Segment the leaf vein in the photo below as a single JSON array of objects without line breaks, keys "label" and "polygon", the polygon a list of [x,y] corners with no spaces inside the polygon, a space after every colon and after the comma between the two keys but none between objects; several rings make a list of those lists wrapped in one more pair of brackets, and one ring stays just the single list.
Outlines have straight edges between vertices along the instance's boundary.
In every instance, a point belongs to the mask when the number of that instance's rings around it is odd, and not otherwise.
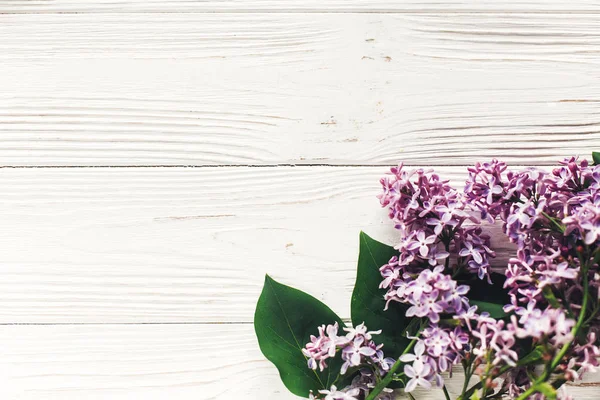
[{"label": "leaf vein", "polygon": [[[280,308],[285,319],[286,323],[293,338],[296,343],[297,348],[298,348],[305,359],[307,359],[305,355],[302,352],[302,348],[292,328],[284,308],[279,298],[275,289],[269,280],[269,285],[270,285],[276,300]],[[313,371],[321,386],[325,389],[327,389],[323,383],[320,377],[314,369]]]}]

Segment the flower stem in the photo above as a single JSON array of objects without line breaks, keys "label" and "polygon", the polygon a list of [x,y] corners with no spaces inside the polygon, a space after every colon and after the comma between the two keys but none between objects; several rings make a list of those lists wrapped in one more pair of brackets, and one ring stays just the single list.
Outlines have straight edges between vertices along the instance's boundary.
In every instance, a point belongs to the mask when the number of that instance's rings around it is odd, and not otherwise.
[{"label": "flower stem", "polygon": [[539,391],[539,385],[547,381],[552,373],[561,362],[568,351],[583,325],[584,325],[587,306],[589,299],[589,293],[588,272],[587,265],[584,265],[582,269],[582,277],[584,293],[581,310],[576,324],[571,331],[573,338],[567,343],[565,343],[561,349],[537,380],[532,384],[530,388],[518,397],[517,400],[523,400],[527,399],[532,395]]},{"label": "flower stem", "polygon": [[[470,388],[463,394],[459,396],[457,400],[466,400],[470,398],[474,392],[483,386],[484,380],[482,379],[476,384],[475,384]],[[512,368],[511,366],[507,365],[503,366],[494,377],[491,377],[494,379],[500,376]]]},{"label": "flower stem", "polygon": [[[385,376],[373,389],[365,399],[366,400],[375,400],[378,395],[388,386],[393,379],[394,375],[400,367],[404,364],[399,357],[397,361],[393,365]],[[402,355],[404,355],[411,351],[418,339],[414,338],[403,351]]]},{"label": "flower stem", "polygon": [[467,391],[469,383],[470,380],[472,375],[472,371],[471,366],[472,368],[472,362],[463,361],[463,365],[464,373],[465,376],[461,393],[461,396],[464,396],[466,391]]},{"label": "flower stem", "polygon": [[534,384],[526,391],[520,395],[517,399],[517,400],[528,399],[531,395],[535,394],[538,390],[536,384]]},{"label": "flower stem", "polygon": [[446,387],[446,385],[443,385],[442,387],[446,400],[451,400],[450,395]]},{"label": "flower stem", "polygon": [[557,228],[560,233],[564,233],[565,231],[565,227],[554,218],[549,215],[545,212],[542,211],[541,214],[545,217]]}]

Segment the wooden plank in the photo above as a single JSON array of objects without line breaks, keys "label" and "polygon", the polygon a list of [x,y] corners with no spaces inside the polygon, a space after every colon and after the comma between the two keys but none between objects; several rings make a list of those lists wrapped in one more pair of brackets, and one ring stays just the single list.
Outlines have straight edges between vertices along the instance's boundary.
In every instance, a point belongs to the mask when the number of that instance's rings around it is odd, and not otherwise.
[{"label": "wooden plank", "polygon": [[420,14],[416,15],[346,14],[241,14],[88,14],[0,15],[0,165],[20,166],[330,164],[390,165],[402,159],[412,164],[466,165],[482,157],[498,156],[516,164],[547,165],[568,154],[584,154],[600,146],[599,14]]},{"label": "wooden plank", "polygon": [[[235,399],[262,400],[288,400],[299,399],[287,391],[281,382],[276,370],[260,353],[251,325],[127,325],[3,326],[0,332],[0,397],[9,399],[30,400],[130,399],[134,398],[153,399],[194,399],[217,400]],[[597,399],[599,375],[588,375],[584,386],[569,387],[569,393],[579,400]],[[460,392],[462,378],[458,370],[448,384],[450,393],[457,396]],[[427,392],[417,392],[417,398],[421,400],[440,400],[444,397],[438,389]]]},{"label": "wooden plank", "polygon": [[[363,230],[378,240],[391,244],[399,237],[375,196],[379,190],[379,179],[387,170],[382,167],[282,167],[278,168],[216,167],[212,168],[130,168],[0,169],[0,184],[2,188],[0,244],[0,323],[251,322],[266,272],[282,282],[310,293],[328,304],[342,317],[349,317],[350,294],[354,285],[359,231]],[[514,250],[497,227],[489,227],[498,256],[494,265],[503,266]],[[466,167],[445,167],[436,169],[460,188],[466,176]]]},{"label": "wooden plank", "polygon": [[276,369],[261,356],[251,325],[132,325],[72,326],[3,326],[0,330],[0,397],[8,399],[32,400],[103,399],[165,399],[169,398],[218,400],[233,399],[294,399],[280,382]]},{"label": "wooden plank", "polygon": [[499,11],[541,12],[576,11],[596,12],[600,10],[600,4],[595,0],[576,0],[567,2],[558,0],[530,0],[526,1],[514,0],[492,1],[461,0],[457,1],[423,1],[411,0],[399,2],[391,0],[328,0],[324,1],[314,0],[252,0],[248,1],[234,0],[191,1],[181,0],[91,0],[83,2],[75,0],[54,0],[50,2],[41,0],[4,0],[0,5],[0,13],[91,13],[106,12],[111,13],[134,12],[247,12],[378,12],[394,13],[411,12],[438,12],[461,11],[466,12]]}]

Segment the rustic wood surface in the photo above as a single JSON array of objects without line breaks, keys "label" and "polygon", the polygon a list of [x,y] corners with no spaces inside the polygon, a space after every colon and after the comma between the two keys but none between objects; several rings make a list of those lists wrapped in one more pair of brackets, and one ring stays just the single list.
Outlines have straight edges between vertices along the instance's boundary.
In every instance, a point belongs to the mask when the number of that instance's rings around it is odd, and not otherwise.
[{"label": "rustic wood surface", "polygon": [[[5,348],[0,359],[0,382],[4,399],[78,400],[123,399],[193,399],[212,400],[219,399],[293,400],[299,398],[289,394],[281,382],[276,370],[262,355],[257,347],[252,324],[125,325],[121,324],[84,325],[4,326],[0,331],[0,342]],[[598,400],[597,387],[588,380],[578,386],[569,388],[569,392],[578,400]],[[449,381],[448,388],[452,394],[459,395],[462,383],[458,375]],[[443,399],[441,392],[418,392],[416,398],[424,400]]]},{"label": "rustic wood surface", "polygon": [[0,165],[20,166],[193,165],[245,165],[318,164],[359,165],[394,164],[399,160],[420,165],[466,165],[482,157],[500,157],[514,164],[551,164],[558,155],[584,153],[600,141],[600,14],[461,13],[457,14],[405,14],[289,13],[59,14],[0,15]]},{"label": "rustic wood surface", "polygon": [[3,0],[0,4],[0,13],[85,13],[108,12],[112,13],[135,12],[183,13],[196,12],[226,12],[230,13],[251,12],[306,12],[321,13],[332,12],[345,13],[349,12],[380,13],[425,12],[444,13],[460,11],[469,12],[494,11],[509,12],[596,12],[600,11],[600,2],[596,0],[503,0],[499,1],[487,0],[445,0],[431,1],[407,0],[402,2],[391,0],[89,0],[85,1],[77,0]]},{"label": "rustic wood surface", "polygon": [[[375,198],[379,177],[397,161],[433,168],[461,187],[467,166],[480,159],[499,157],[516,166],[549,166],[563,157],[600,148],[600,2],[595,0],[461,1],[272,0],[5,0],[0,2],[0,216],[0,399],[53,400],[74,399],[294,399],[281,383],[274,367],[261,356],[250,322],[265,273],[317,296],[347,319],[360,230],[391,244],[397,236]],[[600,373],[569,389],[575,399],[599,399]],[[501,266],[513,251],[497,226],[489,226]],[[418,393],[418,400],[443,399],[441,392]],[[458,372],[448,387],[455,394],[461,378]]]},{"label": "rustic wood surface", "polygon": [[[252,321],[254,306],[262,288],[265,273],[313,294],[328,304],[342,317],[350,317],[349,301],[355,277],[359,234],[361,230],[382,241],[393,243],[397,235],[375,196],[379,189],[379,179],[386,171],[385,167],[209,167],[205,168],[53,168],[1,169],[0,176],[3,198],[0,207],[5,233],[2,237],[3,278],[0,282],[0,323],[178,322],[227,323]],[[466,179],[466,167],[439,167],[437,171],[459,185]],[[499,233],[496,243],[499,266],[509,258],[512,248]]]}]

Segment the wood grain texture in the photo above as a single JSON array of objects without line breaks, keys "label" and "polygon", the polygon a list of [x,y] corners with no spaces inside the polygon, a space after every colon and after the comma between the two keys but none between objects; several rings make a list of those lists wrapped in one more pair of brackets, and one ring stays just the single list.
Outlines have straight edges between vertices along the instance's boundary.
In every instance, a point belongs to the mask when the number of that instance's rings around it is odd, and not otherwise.
[{"label": "wood grain texture", "polygon": [[331,164],[344,165],[388,165],[402,159],[412,164],[466,165],[482,157],[500,157],[515,164],[548,165],[567,154],[585,154],[600,143],[600,51],[600,14],[244,14],[78,14],[0,15],[0,165],[22,166]]},{"label": "wood grain texture", "polygon": [[[382,167],[290,167],[284,168],[216,167],[212,168],[134,168],[0,169],[0,186],[2,190],[0,237],[0,323],[38,323],[251,322],[266,272],[282,282],[310,293],[328,304],[342,317],[349,317],[350,296],[354,284],[359,232],[363,230],[376,239],[393,244],[398,235],[375,197],[379,189],[379,179],[387,170]],[[499,227],[489,227],[498,256],[494,265],[504,266],[514,249],[504,238]],[[442,167],[435,170],[460,187],[467,175],[463,167]]]},{"label": "wood grain texture", "polygon": [[[152,400],[177,399],[227,400],[232,399],[287,400],[299,399],[288,392],[280,381],[277,371],[260,353],[251,325],[134,325],[56,326],[3,326],[0,332],[0,393],[5,399],[33,400],[86,400],[109,399],[114,400],[140,398]],[[596,400],[600,375],[589,375],[580,387],[569,387],[568,392],[578,400]],[[439,389],[426,392],[417,392],[416,398],[420,400],[440,400],[444,398]],[[460,392],[461,378],[458,372],[448,383],[450,393],[457,396]]]},{"label": "wood grain texture", "polygon": [[3,326],[0,330],[0,394],[7,399],[55,400],[106,399],[199,399],[206,400],[247,399],[298,399],[289,394],[281,382],[275,368],[261,355],[251,325],[102,325],[98,326]]},{"label": "wood grain texture", "polygon": [[600,12],[600,3],[596,0],[575,0],[571,1],[551,0],[530,0],[526,1],[514,0],[492,1],[463,0],[455,1],[424,1],[410,0],[401,2],[390,0],[278,0],[172,0],[90,0],[83,2],[76,0],[3,0],[0,4],[0,13],[89,13],[106,12],[110,13],[133,12],[169,12],[287,12],[360,12],[384,12],[389,13],[416,12],[441,12],[464,11],[468,12],[497,11],[559,12],[563,11]]},{"label": "wood grain texture", "polygon": [[[600,148],[599,0],[414,1],[364,0],[144,0],[2,0],[0,12],[0,166],[121,166],[335,164],[355,167],[54,168],[0,169],[2,195],[0,205],[0,398],[21,400],[140,399],[293,399],[281,383],[274,367],[260,354],[250,322],[265,272],[322,299],[347,318],[360,230],[391,244],[397,236],[374,197],[384,167],[356,167],[397,163],[435,165],[458,186],[466,177],[462,165],[495,155],[514,164],[549,165],[559,158]],[[577,400],[598,399],[598,374],[569,391]],[[512,251],[496,227],[491,227],[501,266]],[[443,399],[438,391],[418,395],[419,400]],[[459,373],[448,385],[452,394],[459,390]]]}]

